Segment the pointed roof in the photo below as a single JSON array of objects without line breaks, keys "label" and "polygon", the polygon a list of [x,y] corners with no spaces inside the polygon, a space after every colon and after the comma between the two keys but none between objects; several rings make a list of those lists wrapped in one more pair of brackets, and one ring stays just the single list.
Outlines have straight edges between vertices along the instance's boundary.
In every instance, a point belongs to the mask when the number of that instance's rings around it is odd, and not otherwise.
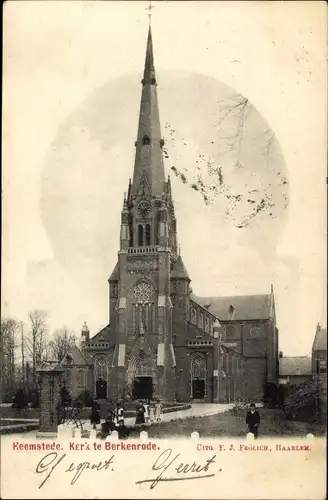
[{"label": "pointed roof", "polygon": [[108,278],[109,283],[111,281],[118,281],[119,277],[119,267],[118,262],[115,266],[113,271],[109,279]]},{"label": "pointed roof", "polygon": [[[190,298],[200,305],[204,306],[208,306],[207,309],[213,315],[224,321],[232,320],[262,320],[271,319],[271,294],[269,295],[251,295],[239,296],[217,297],[199,297],[192,295]],[[229,310],[232,304],[234,308],[234,315],[231,319],[231,314]]]},{"label": "pointed roof", "polygon": [[131,188],[131,196],[137,196],[140,192],[141,183],[145,184],[145,176],[150,190],[150,195],[162,194],[164,190],[165,175],[162,148],[163,142],[161,137],[161,133],[158,102],[157,95],[157,87],[154,63],[151,27],[149,26],[143,79],[142,82],[142,91],[139,116],[138,134],[136,144],[136,150],[133,180]]},{"label": "pointed roof", "polygon": [[190,282],[190,279],[187,271],[182,260],[181,255],[179,255],[176,261],[173,266],[173,268],[171,272],[171,278],[182,279],[188,279]]},{"label": "pointed roof", "polygon": [[327,328],[322,328],[318,323],[314,340],[312,349],[314,350],[312,351],[327,351]]},{"label": "pointed roof", "polygon": [[113,341],[113,335],[112,337],[111,332],[110,323],[103,328],[96,334],[91,338],[90,342],[108,342]]},{"label": "pointed roof", "polygon": [[70,356],[72,360],[70,364],[75,365],[89,365],[88,361],[79,348],[75,345],[68,349],[60,363],[60,365],[64,365],[68,364],[67,361],[67,357]]}]

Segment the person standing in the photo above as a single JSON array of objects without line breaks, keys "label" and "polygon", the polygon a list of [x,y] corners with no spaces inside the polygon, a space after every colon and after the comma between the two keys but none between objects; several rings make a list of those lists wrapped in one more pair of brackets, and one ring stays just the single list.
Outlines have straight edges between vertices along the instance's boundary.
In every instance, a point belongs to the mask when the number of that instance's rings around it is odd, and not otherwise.
[{"label": "person standing", "polygon": [[149,417],[150,423],[154,422],[155,418],[155,408],[153,403],[151,400],[149,407]]},{"label": "person standing", "polygon": [[162,407],[161,403],[159,399],[157,399],[155,407],[155,417],[156,421],[160,421],[161,419],[161,415]]},{"label": "person standing", "polygon": [[246,421],[247,426],[250,433],[254,434],[255,439],[259,438],[258,437],[258,433],[260,422],[260,415],[258,411],[257,412],[256,407],[254,403],[251,403],[250,408],[251,409],[247,412]]},{"label": "person standing", "polygon": [[123,402],[118,402],[117,405],[116,413],[117,415],[117,425],[123,424],[124,426],[124,409],[122,403]]},{"label": "person standing", "polygon": [[93,427],[93,429],[96,429],[96,427],[99,423],[100,425],[100,406],[97,400],[95,398],[92,403],[91,411],[91,415],[90,420],[91,420],[91,424]]},{"label": "person standing", "polygon": [[139,402],[136,411],[136,419],[135,423],[136,425],[145,423],[145,418],[144,413],[145,415],[145,409],[142,403],[143,402]]},{"label": "person standing", "polygon": [[149,423],[149,401],[147,401],[143,404],[144,408],[145,412],[144,411],[145,423]]}]

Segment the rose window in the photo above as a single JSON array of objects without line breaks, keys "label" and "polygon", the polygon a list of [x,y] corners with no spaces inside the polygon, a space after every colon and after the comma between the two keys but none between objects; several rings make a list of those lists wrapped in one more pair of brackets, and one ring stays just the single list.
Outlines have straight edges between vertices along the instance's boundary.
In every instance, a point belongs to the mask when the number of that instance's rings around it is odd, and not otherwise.
[{"label": "rose window", "polygon": [[137,284],[134,288],[134,296],[138,303],[149,303],[151,302],[152,294],[152,287],[150,283],[143,281]]}]

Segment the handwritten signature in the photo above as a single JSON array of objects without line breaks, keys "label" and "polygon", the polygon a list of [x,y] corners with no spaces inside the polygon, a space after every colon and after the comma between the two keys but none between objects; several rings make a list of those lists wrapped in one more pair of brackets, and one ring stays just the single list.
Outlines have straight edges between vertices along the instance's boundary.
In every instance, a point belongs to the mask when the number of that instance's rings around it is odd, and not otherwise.
[{"label": "handwritten signature", "polygon": [[[198,465],[195,461],[191,464],[184,464],[182,461],[178,466],[170,467],[174,464],[177,465],[177,461],[181,454],[176,454],[172,459],[172,449],[168,449],[163,452],[160,455],[156,460],[152,467],[152,471],[161,471],[156,478],[142,480],[135,483],[137,484],[150,483],[150,489],[154,489],[158,484],[160,482],[176,481],[202,479],[214,477],[215,473],[203,474],[208,472],[211,465],[215,463],[216,454],[207,460],[204,465]],[[171,471],[175,471],[176,474],[182,476],[168,477],[164,477],[163,474],[167,471]]]},{"label": "handwritten signature", "polygon": [[[85,470],[95,470],[93,471],[108,470],[113,471],[114,455],[112,455],[109,459],[93,463],[86,461],[81,462],[77,464],[71,463],[69,467],[63,472],[68,473],[73,473],[73,476],[70,482],[71,485],[75,484]],[[67,454],[64,454],[58,457],[58,453],[52,452],[42,457],[42,458],[36,467],[36,473],[41,474],[48,473],[45,478],[40,485],[39,489],[43,487],[46,482],[50,477],[54,471],[65,458]]]}]

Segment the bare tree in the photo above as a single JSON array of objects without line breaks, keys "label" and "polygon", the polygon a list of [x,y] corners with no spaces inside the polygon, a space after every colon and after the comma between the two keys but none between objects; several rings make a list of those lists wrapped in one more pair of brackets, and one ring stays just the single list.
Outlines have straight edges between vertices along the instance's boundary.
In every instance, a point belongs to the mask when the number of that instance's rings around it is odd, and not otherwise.
[{"label": "bare tree", "polygon": [[30,321],[30,329],[27,336],[25,338],[25,344],[27,353],[29,354],[32,362],[32,375],[33,383],[37,382],[36,381],[36,369],[47,357],[47,312],[42,310],[34,310],[29,312],[28,316]]},{"label": "bare tree", "polygon": [[4,393],[13,391],[15,383],[15,350],[18,345],[17,338],[19,323],[15,320],[11,318],[1,318],[0,349],[1,390],[1,397]]},{"label": "bare tree", "polygon": [[76,344],[76,338],[75,334],[71,331],[65,326],[55,331],[53,339],[49,343],[49,353],[50,357],[58,361],[61,361],[68,350]]}]

